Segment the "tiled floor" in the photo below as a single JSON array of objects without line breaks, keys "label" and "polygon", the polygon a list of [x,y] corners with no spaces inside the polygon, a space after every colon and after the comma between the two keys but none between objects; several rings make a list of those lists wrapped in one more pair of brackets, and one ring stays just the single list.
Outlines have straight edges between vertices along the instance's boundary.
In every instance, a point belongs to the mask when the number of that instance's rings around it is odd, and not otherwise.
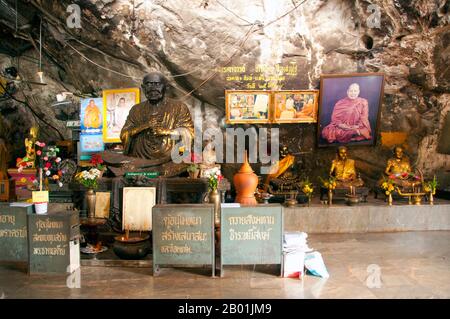
[{"label": "tiled floor", "polygon": [[[162,269],[159,277],[151,277],[151,268],[92,267],[82,266],[80,288],[68,288],[67,284],[72,279],[65,275],[37,275],[29,276],[24,272],[8,266],[0,266],[0,298],[202,298],[450,298],[450,231],[428,231],[421,232],[310,235],[308,239],[309,246],[321,252],[330,274],[329,280],[307,275],[302,280],[276,277],[274,268],[259,266],[240,266],[226,267],[225,278],[211,278],[209,269]],[[377,284],[377,277],[371,276],[373,269],[379,269],[381,276],[381,286],[377,288],[372,286]]]}]

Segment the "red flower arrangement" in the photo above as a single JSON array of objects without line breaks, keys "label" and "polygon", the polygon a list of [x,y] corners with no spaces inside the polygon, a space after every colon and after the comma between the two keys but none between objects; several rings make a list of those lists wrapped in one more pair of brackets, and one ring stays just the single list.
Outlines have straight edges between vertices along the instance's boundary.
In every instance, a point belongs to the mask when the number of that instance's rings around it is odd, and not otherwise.
[{"label": "red flower arrangement", "polygon": [[91,166],[97,168],[98,170],[103,171],[105,168],[104,161],[101,156],[101,154],[93,154],[90,161]]}]

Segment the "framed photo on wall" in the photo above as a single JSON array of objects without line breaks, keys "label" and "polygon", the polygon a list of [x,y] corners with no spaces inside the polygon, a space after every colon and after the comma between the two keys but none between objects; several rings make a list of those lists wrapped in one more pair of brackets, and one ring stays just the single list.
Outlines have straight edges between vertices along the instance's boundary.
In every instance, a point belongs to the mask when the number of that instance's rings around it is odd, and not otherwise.
[{"label": "framed photo on wall", "polygon": [[226,90],[225,93],[226,118],[226,122],[230,124],[249,123],[270,123],[271,117],[271,92],[267,91],[256,91],[234,90]]},{"label": "framed photo on wall", "polygon": [[273,110],[274,123],[313,123],[317,122],[318,102],[319,94],[319,90],[292,90],[290,91],[274,91],[273,96],[274,112]]},{"label": "framed photo on wall", "polygon": [[353,74],[321,75],[318,127],[318,146],[321,147],[341,145],[375,145],[379,124],[384,85],[384,74],[380,73],[357,73]]},{"label": "framed photo on wall", "polygon": [[106,143],[113,143],[120,142],[120,132],[125,123],[129,112],[132,107],[140,102],[140,93],[139,88],[130,88],[126,89],[103,90],[103,140]]}]

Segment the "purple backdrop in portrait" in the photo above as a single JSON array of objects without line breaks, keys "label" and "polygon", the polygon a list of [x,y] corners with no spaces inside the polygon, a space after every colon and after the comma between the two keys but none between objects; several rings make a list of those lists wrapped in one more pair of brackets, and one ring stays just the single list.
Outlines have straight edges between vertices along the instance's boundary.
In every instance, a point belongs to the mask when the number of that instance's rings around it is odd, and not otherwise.
[{"label": "purple backdrop in portrait", "polygon": [[[323,146],[340,145],[344,144],[363,145],[373,145],[375,141],[377,132],[379,112],[381,105],[381,93],[383,92],[384,74],[366,74],[339,75],[326,75],[322,76],[320,91],[320,101],[318,139],[318,145]],[[335,142],[329,143],[322,135],[322,131],[326,126],[330,124],[333,111],[335,105],[338,101],[347,97],[347,90],[352,83],[358,83],[360,90],[359,97],[368,100],[368,114],[371,131],[371,138],[360,141],[353,141],[346,143]]]}]

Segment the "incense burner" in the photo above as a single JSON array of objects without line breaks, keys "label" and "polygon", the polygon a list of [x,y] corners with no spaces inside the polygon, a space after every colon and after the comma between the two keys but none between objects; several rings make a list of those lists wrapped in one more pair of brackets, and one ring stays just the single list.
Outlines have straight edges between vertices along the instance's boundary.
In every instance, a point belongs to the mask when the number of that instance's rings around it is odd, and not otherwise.
[{"label": "incense burner", "polygon": [[135,236],[126,237],[122,235],[120,236],[116,236],[113,248],[115,254],[122,259],[133,260],[142,259],[147,256],[151,249],[149,238],[149,235]]}]

